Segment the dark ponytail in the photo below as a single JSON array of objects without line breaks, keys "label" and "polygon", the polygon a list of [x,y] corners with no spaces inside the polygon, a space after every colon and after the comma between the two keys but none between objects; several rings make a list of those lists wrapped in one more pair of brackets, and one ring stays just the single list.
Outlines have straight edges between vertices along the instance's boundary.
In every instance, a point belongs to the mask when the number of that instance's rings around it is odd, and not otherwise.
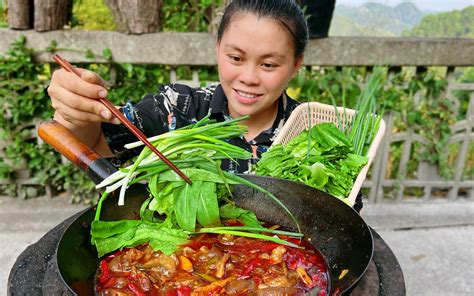
[{"label": "dark ponytail", "polygon": [[267,17],[278,21],[285,27],[290,34],[292,38],[295,50],[295,57],[301,56],[304,52],[308,42],[308,28],[306,20],[302,11],[294,0],[232,0],[227,6],[218,29],[217,38],[218,42],[221,41],[223,34],[234,17],[238,14],[244,12],[249,12],[261,17]]}]

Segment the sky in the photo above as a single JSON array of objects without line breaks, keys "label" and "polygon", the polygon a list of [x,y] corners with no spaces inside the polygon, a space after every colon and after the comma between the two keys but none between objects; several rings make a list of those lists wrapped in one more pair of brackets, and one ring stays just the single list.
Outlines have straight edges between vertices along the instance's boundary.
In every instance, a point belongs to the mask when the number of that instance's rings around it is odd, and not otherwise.
[{"label": "sky", "polygon": [[359,6],[367,2],[372,2],[379,3],[391,6],[395,6],[402,2],[413,2],[420,10],[425,11],[445,11],[458,10],[471,5],[474,5],[474,0],[404,0],[367,0],[336,0],[336,5],[340,4],[354,6]]}]

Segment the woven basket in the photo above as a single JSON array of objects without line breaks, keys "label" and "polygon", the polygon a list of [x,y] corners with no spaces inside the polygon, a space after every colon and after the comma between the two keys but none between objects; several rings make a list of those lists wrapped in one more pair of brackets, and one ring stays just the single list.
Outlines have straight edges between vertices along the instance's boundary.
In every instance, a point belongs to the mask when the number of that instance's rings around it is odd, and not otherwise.
[{"label": "woven basket", "polygon": [[[308,103],[304,103],[295,108],[288,120],[278,134],[273,143],[274,144],[286,144],[292,139],[299,135],[303,131],[319,123],[328,122],[338,123],[335,107],[333,105],[329,105],[316,102],[312,102]],[[366,177],[369,168],[376,154],[377,149],[385,132],[386,126],[383,118],[380,122],[379,128],[370,146],[367,154],[368,158],[368,162],[361,170],[355,181],[352,189],[348,197],[349,201],[353,204],[362,186],[362,184]],[[344,127],[349,120],[350,123],[355,113],[355,110],[341,107],[336,107],[337,111],[340,115]]]}]

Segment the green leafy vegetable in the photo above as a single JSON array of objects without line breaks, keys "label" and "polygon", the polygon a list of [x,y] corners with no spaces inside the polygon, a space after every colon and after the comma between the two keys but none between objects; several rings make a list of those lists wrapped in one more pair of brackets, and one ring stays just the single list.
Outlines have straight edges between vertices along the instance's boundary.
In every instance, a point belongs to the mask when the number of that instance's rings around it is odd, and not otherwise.
[{"label": "green leafy vegetable", "polygon": [[183,229],[189,231],[194,231],[195,227],[198,202],[196,197],[200,194],[200,187],[203,181],[193,181],[193,185],[186,184],[178,189],[175,204],[175,215],[178,225]]},{"label": "green leafy vegetable", "polygon": [[[261,159],[256,166],[256,174],[270,176],[301,182],[324,191],[350,204],[347,198],[352,189],[354,181],[361,170],[368,163],[367,151],[379,127],[381,116],[376,114],[374,94],[381,89],[385,71],[381,68],[376,68],[359,98],[353,119],[343,128],[341,116],[335,107],[339,128],[334,123],[328,122],[317,124],[299,134],[284,146],[280,144],[274,145],[267,152],[263,153]],[[343,116],[347,119],[345,110]]]},{"label": "green leafy vegetable", "polygon": [[[349,194],[352,188],[354,180],[357,175],[369,159],[365,156],[359,156],[352,153],[353,147],[344,134],[332,123],[322,123],[314,126],[308,131],[305,131],[293,139],[285,146],[279,144],[274,146],[262,155],[261,160],[257,163],[256,170],[256,174],[270,176],[292,180],[301,182],[324,191],[347,202],[346,198]],[[308,141],[311,143],[308,151]]]},{"label": "green leafy vegetable", "polygon": [[197,197],[197,213],[196,217],[199,224],[205,227],[217,226],[221,224],[220,216],[219,211],[218,199],[216,191],[216,184],[212,182],[203,182],[201,186],[199,194]]},{"label": "green leafy vegetable", "polygon": [[117,233],[108,233],[105,229],[109,228],[109,224],[117,222],[116,221],[93,221],[91,226],[92,240],[92,244],[96,246],[99,257],[116,250],[126,247],[133,247],[144,243],[149,242],[155,250],[160,250],[164,253],[169,255],[177,249],[178,245],[185,244],[188,240],[188,236],[183,230],[165,227],[166,224],[148,223],[142,220],[125,220],[120,222],[124,222],[123,226],[128,226],[122,228],[123,232]]},{"label": "green leafy vegetable", "polygon": [[258,220],[256,216],[253,212],[237,207],[233,204],[227,203],[219,208],[219,212],[221,217],[225,219],[237,219],[242,223],[245,225],[257,228],[263,228]]},{"label": "green leafy vegetable", "polygon": [[[238,176],[221,170],[219,160],[227,158],[249,159],[252,154],[240,148],[229,144],[223,140],[243,135],[247,127],[236,124],[242,119],[214,123],[207,117],[193,125],[164,134],[149,139],[162,153],[180,168],[192,181],[192,185],[187,184],[173,171],[146,147],[142,151],[131,166],[124,168],[110,176],[96,187],[106,187],[106,192],[99,201],[95,220],[91,231],[93,244],[98,248],[99,256],[124,247],[132,247],[147,242],[156,250],[170,253],[186,241],[188,234],[192,234],[198,229],[211,229],[216,233],[225,233],[259,238],[290,245],[287,241],[275,237],[255,233],[255,229],[264,229],[253,212],[236,207],[231,201],[231,185],[242,184],[264,193],[284,210],[293,220],[298,230],[300,230],[297,220],[284,204],[270,192]],[[107,221],[100,221],[100,210],[107,193],[120,188],[119,204],[125,203],[125,193],[129,185],[143,181],[148,181],[150,197],[142,206],[140,212],[141,220]],[[221,219],[237,218],[253,232],[247,233],[237,229],[213,228],[221,225]],[[141,143],[133,143],[125,146],[129,148],[138,147]],[[164,216],[166,220],[160,220],[154,213]]]}]

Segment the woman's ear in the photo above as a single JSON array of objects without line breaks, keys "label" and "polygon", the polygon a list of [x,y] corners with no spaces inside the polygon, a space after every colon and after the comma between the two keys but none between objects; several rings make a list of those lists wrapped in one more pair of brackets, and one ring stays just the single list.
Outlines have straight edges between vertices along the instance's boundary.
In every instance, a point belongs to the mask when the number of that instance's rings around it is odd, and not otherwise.
[{"label": "woman's ear", "polygon": [[292,79],[297,75],[298,71],[302,65],[304,60],[304,54],[301,54],[300,56],[295,59],[295,64],[294,71],[292,75]]}]

